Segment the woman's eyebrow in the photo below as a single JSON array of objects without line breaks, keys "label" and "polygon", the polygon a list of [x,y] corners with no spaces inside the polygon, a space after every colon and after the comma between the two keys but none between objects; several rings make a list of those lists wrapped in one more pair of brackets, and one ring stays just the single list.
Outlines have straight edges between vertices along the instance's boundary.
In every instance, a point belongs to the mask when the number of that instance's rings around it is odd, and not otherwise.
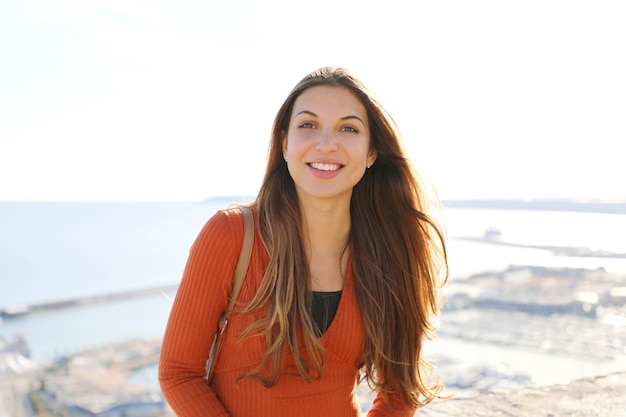
[{"label": "woman's eyebrow", "polygon": [[[348,115],[343,117],[339,120],[347,120],[354,119],[359,120],[365,126],[365,122],[359,117],[355,115]],[[311,111],[307,110],[303,110],[299,112],[293,117],[296,117],[302,114],[307,114],[316,117],[318,117],[318,115]]]},{"label": "woman's eyebrow", "polygon": [[296,117],[302,114],[307,114],[315,117],[319,117],[315,113],[308,110],[303,110],[299,112],[293,117]]},{"label": "woman's eyebrow", "polygon": [[341,120],[357,119],[358,120],[364,125],[366,125],[364,121],[359,117],[355,115],[349,115],[341,118]]}]

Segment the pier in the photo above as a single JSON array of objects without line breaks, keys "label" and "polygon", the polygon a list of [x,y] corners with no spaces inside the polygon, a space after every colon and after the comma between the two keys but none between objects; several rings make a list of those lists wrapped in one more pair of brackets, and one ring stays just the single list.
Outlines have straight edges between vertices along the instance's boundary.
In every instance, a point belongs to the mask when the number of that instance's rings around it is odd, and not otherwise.
[{"label": "pier", "polygon": [[148,296],[176,291],[178,284],[169,285],[123,291],[119,292],[66,299],[54,301],[10,306],[0,308],[0,318],[5,319],[9,319],[29,314],[42,313],[64,309],[117,301],[122,300]]}]

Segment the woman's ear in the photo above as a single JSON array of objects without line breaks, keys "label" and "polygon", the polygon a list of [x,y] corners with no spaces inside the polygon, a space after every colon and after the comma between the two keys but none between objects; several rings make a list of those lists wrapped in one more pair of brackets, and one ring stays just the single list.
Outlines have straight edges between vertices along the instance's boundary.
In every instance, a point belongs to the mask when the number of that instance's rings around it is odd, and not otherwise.
[{"label": "woman's ear", "polygon": [[370,168],[374,163],[377,157],[377,150],[373,148],[370,148],[367,158],[367,168]]},{"label": "woman's ear", "polygon": [[287,158],[287,136],[285,131],[281,131],[281,138],[282,148],[283,158],[286,162]]}]

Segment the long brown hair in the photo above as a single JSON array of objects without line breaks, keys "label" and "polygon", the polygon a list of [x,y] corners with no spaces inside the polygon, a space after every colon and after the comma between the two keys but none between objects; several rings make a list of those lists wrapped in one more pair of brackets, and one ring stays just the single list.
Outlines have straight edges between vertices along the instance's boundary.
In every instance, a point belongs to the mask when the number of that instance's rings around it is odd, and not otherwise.
[{"label": "long brown hair", "polygon": [[[371,136],[371,145],[377,152],[376,161],[354,188],[351,203],[351,223],[350,240],[356,289],[364,325],[364,339],[360,363],[363,374],[369,385],[385,395],[393,393],[409,405],[420,406],[436,398],[443,386],[438,379],[431,380],[422,373],[431,368],[421,355],[423,341],[432,336],[431,316],[438,312],[437,288],[447,279],[447,258],[444,238],[440,229],[426,212],[428,197],[412,165],[406,157],[395,122],[378,103],[361,82],[345,69],[326,67],[310,73],[295,86],[275,116],[265,177],[256,201],[261,236],[269,254],[269,264],[258,293],[243,311],[251,312],[266,308],[267,313],[253,324],[246,333],[263,334],[266,339],[266,351],[259,366],[246,375],[268,386],[273,386],[280,374],[281,357],[287,348],[294,354],[298,374],[307,381],[320,376],[326,358],[309,312],[311,304],[309,280],[310,274],[303,246],[301,214],[294,184],[283,158],[282,139],[288,128],[294,102],[308,88],[319,85],[343,86],[349,89],[366,108]],[[300,352],[299,346],[304,346],[307,352]]]}]

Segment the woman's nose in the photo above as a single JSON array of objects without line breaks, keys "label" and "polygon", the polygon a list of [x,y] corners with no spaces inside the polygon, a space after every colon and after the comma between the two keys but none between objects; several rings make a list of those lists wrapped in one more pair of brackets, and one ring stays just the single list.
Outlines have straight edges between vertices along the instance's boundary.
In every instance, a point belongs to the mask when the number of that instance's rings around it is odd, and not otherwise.
[{"label": "woman's nose", "polygon": [[325,151],[329,151],[336,150],[337,148],[334,132],[328,129],[324,129],[319,133],[316,143],[316,149]]}]

